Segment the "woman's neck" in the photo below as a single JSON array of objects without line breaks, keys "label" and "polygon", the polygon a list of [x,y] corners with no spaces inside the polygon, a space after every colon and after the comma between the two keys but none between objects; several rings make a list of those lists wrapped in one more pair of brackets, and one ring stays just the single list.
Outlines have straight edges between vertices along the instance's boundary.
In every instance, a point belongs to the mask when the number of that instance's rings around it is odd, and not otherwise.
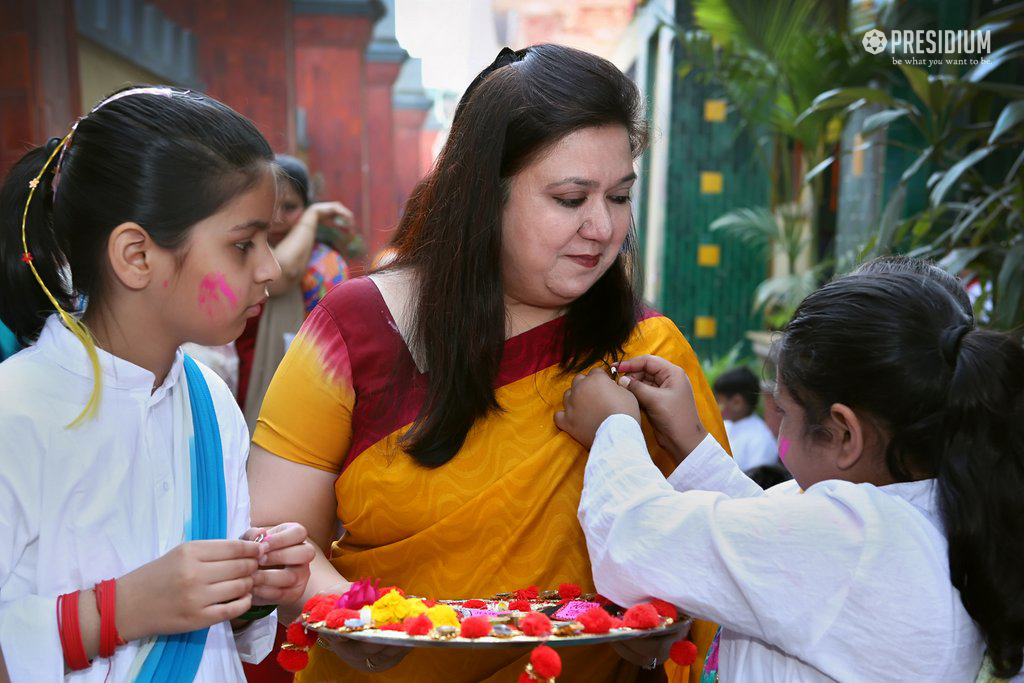
[{"label": "woman's neck", "polygon": [[88,307],[83,317],[83,321],[96,341],[97,346],[110,354],[151,372],[155,376],[153,390],[163,383],[172,366],[179,345],[162,337],[162,328],[157,320],[152,320],[148,310],[128,310],[129,306],[113,304],[109,306]]},{"label": "woman's neck", "polygon": [[517,336],[557,318],[565,313],[566,308],[554,308],[540,307],[522,303],[506,295],[505,299],[506,325],[506,340]]}]

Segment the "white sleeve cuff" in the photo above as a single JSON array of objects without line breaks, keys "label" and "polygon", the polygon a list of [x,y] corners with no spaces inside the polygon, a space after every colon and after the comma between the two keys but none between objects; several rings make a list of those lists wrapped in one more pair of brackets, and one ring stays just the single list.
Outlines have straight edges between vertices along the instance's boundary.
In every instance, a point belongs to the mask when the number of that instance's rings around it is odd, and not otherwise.
[{"label": "white sleeve cuff", "polygon": [[0,648],[5,654],[5,664],[12,683],[34,683],[64,680],[64,659],[59,637],[56,615],[56,598],[27,595],[0,605]]},{"label": "white sleeve cuff", "polygon": [[258,664],[270,653],[274,646],[278,623],[277,612],[276,610],[269,615],[254,621],[241,631],[234,634],[236,647],[241,661],[251,664]]}]

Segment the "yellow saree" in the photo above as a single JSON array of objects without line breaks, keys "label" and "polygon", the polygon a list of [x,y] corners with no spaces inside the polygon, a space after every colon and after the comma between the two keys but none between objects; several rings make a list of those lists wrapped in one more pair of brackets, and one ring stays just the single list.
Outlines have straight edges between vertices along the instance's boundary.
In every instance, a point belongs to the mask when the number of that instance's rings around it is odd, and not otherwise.
[{"label": "yellow saree", "polygon": [[[554,426],[553,417],[572,378],[559,370],[561,320],[555,320],[507,341],[496,393],[501,410],[476,423],[459,453],[443,467],[425,469],[399,450],[396,442],[415,416],[422,399],[422,376],[396,381],[396,368],[410,366],[407,350],[373,282],[364,277],[341,284],[314,310],[292,345],[269,389],[254,437],[254,443],[286,459],[340,474],[336,482],[337,516],[346,533],[332,546],[331,562],[346,578],[376,577],[411,594],[432,598],[483,597],[532,585],[546,589],[568,581],[594,591],[585,540],[576,517],[587,453],[577,442]],[[314,647],[309,665],[296,681],[436,682],[515,682],[528,659],[528,650],[439,651],[415,650],[389,672],[366,674],[351,670],[329,652]],[[702,419],[720,442],[727,443],[717,405],[688,343],[669,319],[651,313],[638,325],[625,349],[626,357],[656,353],[685,368],[692,382]],[[562,648],[563,672],[559,681],[633,682],[639,672],[607,646]],[[691,632],[700,654],[694,673],[668,666],[670,681],[696,680],[715,625],[699,622]],[[656,462],[666,473],[670,463],[645,426]]]}]

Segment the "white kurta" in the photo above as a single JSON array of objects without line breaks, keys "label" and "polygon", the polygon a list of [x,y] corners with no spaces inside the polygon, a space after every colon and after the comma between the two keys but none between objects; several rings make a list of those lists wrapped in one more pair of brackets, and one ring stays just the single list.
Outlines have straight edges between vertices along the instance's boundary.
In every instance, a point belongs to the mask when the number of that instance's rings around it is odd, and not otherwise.
[{"label": "white kurta", "polygon": [[724,425],[733,457],[737,465],[741,470],[746,471],[758,466],[775,464],[779,463],[779,454],[777,442],[769,427],[760,416],[753,414],[736,421],[725,420]]},{"label": "white kurta", "polygon": [[[153,392],[154,376],[146,370],[100,351],[103,372],[103,397],[98,415],[77,428],[66,428],[86,404],[93,382],[91,367],[81,343],[52,316],[36,344],[0,364],[0,643],[13,683],[41,683],[64,680],[64,667],[56,620],[56,598],[59,594],[91,587],[103,579],[119,577],[159,557],[183,541],[186,506],[190,506],[189,453],[173,453],[173,435],[181,417],[171,408],[185,378],[180,350],[164,383]],[[240,537],[249,526],[249,500],[245,470],[249,439],[243,418],[227,387],[212,371],[202,367],[220,424],[226,484],[228,538]],[[271,650],[276,626],[275,615],[254,623],[235,639],[228,622],[211,626],[196,682],[244,681],[239,658],[258,662]],[[67,681],[103,683],[111,666],[109,682],[124,681],[139,645],[134,642],[118,649],[110,660],[96,658],[90,669],[67,675]]]},{"label": "white kurta", "polygon": [[949,579],[947,545],[934,501],[934,479],[881,487],[838,481],[819,482],[801,495],[794,482],[783,483],[765,492],[743,474],[710,435],[666,480],[651,462],[639,426],[630,416],[610,416],[598,430],[586,469],[579,518],[585,531],[598,592],[626,606],[656,597],[680,606],[688,613],[723,625],[718,665],[722,682],[890,681],[941,682],[973,681],[981,662],[985,644]]}]

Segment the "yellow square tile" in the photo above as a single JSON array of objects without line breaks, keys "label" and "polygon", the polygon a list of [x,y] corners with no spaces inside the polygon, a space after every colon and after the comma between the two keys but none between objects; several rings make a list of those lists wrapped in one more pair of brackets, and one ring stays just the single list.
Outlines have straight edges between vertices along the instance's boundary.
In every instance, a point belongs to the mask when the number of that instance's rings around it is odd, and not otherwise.
[{"label": "yellow square tile", "polygon": [[697,316],[695,319],[695,338],[714,338],[716,335],[716,318],[709,316]]},{"label": "yellow square tile", "polygon": [[720,263],[720,246],[716,244],[703,244],[698,246],[697,260],[698,266],[709,267],[717,267]]},{"label": "yellow square tile", "polygon": [[721,99],[710,99],[704,101],[704,120],[710,122],[722,122],[726,120],[726,101]]},{"label": "yellow square tile", "polygon": [[700,173],[700,194],[721,194],[723,189],[723,178],[722,173],[710,171],[705,171]]}]

